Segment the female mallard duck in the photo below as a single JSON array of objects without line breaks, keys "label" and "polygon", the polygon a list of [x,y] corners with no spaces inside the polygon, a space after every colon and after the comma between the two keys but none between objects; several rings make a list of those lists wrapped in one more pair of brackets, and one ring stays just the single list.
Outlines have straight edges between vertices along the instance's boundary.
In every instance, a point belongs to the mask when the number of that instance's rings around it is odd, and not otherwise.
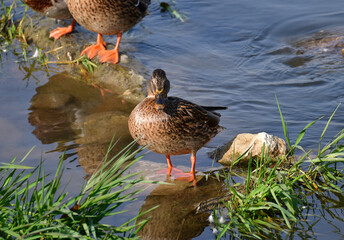
[{"label": "female mallard duck", "polygon": [[[72,16],[69,11],[65,0],[24,0],[25,3],[31,8],[41,14],[43,14],[48,17],[59,19],[68,19],[72,18]],[[73,21],[71,25],[67,27],[64,27],[58,28],[52,31],[51,32],[49,37],[52,38],[57,39],[66,34],[72,32],[75,26],[76,21],[73,18]]]},{"label": "female mallard duck", "polygon": [[[97,43],[86,48],[81,53],[81,55],[85,54],[91,59],[98,55],[100,62],[109,62],[116,64],[119,60],[118,50],[121,38],[123,33],[129,30],[141,20],[148,12],[147,10],[150,0],[67,0],[68,7],[72,15],[80,25],[91,31],[98,33]],[[112,50],[105,50],[105,44],[102,39],[102,34],[109,35],[117,35],[117,42],[115,48]]]},{"label": "female mallard duck", "polygon": [[170,83],[166,76],[164,71],[156,68],[147,84],[147,88],[148,96],[134,108],[129,118],[128,124],[130,133],[134,139],[138,139],[139,144],[147,147],[151,151],[165,155],[167,160],[168,169],[162,171],[169,175],[174,172],[182,172],[171,165],[170,155],[177,155],[191,153],[191,169],[190,173],[182,174],[179,173],[175,174],[185,177],[190,181],[195,181],[196,152],[213,138],[222,128],[218,125],[220,120],[220,114],[213,111],[227,109],[226,107],[208,107],[200,106],[186,100],[180,98],[167,96],[170,88]]}]

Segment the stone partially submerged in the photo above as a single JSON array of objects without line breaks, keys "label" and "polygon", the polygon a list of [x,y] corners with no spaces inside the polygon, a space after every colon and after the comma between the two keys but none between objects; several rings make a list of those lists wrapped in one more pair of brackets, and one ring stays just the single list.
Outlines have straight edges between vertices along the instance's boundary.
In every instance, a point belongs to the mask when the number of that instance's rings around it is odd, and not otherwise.
[{"label": "stone partially submerged", "polygon": [[265,132],[260,133],[256,134],[245,133],[239,134],[232,140],[222,147],[216,150],[213,154],[214,158],[220,159],[217,161],[223,164],[230,164],[242,155],[241,162],[247,162],[252,155],[253,158],[260,157],[262,153],[263,146],[265,146],[265,153],[274,158],[286,156],[287,152],[287,148],[286,144],[284,140],[275,136],[270,135]]}]

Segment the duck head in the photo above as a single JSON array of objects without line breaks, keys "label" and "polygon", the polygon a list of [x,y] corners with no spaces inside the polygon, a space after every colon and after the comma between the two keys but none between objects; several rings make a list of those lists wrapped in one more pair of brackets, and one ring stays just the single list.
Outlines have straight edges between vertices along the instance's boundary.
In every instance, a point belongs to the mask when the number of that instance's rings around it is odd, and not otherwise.
[{"label": "duck head", "polygon": [[165,72],[161,69],[157,69],[153,71],[152,78],[148,81],[147,86],[148,97],[154,97],[155,99],[155,108],[159,110],[163,110],[167,99],[167,95],[170,89],[170,83],[166,76]]}]

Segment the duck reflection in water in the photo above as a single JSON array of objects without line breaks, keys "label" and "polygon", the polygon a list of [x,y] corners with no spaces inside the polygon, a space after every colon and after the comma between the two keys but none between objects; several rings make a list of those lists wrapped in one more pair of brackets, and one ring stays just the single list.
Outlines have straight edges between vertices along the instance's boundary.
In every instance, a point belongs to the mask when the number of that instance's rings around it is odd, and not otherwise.
[{"label": "duck reflection in water", "polygon": [[157,240],[162,239],[168,240],[177,239],[181,240],[192,239],[200,235],[209,224],[208,218],[211,212],[207,212],[196,214],[195,209],[198,204],[213,198],[222,196],[227,192],[223,183],[222,180],[218,180],[210,174],[208,179],[203,176],[196,176],[197,180],[197,188],[193,187],[190,187],[190,184],[184,181],[175,181],[170,185],[160,185],[153,190],[146,198],[144,204],[141,208],[141,212],[146,211],[158,205],[159,207],[143,215],[138,221],[146,219],[150,219],[148,221],[138,234],[140,239],[153,239]]},{"label": "duck reflection in water", "polygon": [[102,161],[108,150],[110,143],[114,136],[120,139],[111,151],[108,157],[110,158],[130,143],[132,139],[127,127],[127,123],[130,112],[134,105],[128,102],[123,103],[121,98],[114,94],[104,97],[96,89],[89,85],[80,81],[76,81],[73,77],[66,72],[62,72],[51,77],[45,85],[36,88],[36,93],[31,100],[31,105],[28,120],[34,128],[33,133],[43,144],[50,144],[57,143],[58,145],[54,151],[64,152],[68,150],[72,151],[65,153],[65,158],[69,158],[77,153],[79,163],[87,174],[92,174]]}]

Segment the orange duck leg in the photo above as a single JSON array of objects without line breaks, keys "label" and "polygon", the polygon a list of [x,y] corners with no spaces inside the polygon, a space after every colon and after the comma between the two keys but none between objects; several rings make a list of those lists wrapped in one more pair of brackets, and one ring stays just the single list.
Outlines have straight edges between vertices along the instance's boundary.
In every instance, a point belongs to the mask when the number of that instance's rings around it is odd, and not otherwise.
[{"label": "orange duck leg", "polygon": [[76,21],[77,20],[73,19],[72,24],[70,26],[66,27],[60,27],[50,32],[50,34],[49,38],[54,38],[56,40],[62,36],[72,32],[74,29],[76,22]]},{"label": "orange duck leg", "polygon": [[85,54],[89,59],[93,59],[100,51],[105,50],[105,45],[107,44],[103,41],[102,36],[102,35],[98,33],[97,39],[97,43],[88,47],[87,47],[81,52],[81,56]]},{"label": "orange duck leg", "polygon": [[187,173],[180,173],[176,174],[177,180],[187,181],[189,182],[193,182],[193,185],[196,186],[195,170],[196,160],[196,155],[193,153],[191,153],[191,158],[190,156],[191,164],[191,171]]},{"label": "orange duck leg", "polygon": [[168,166],[168,168],[166,169],[161,170],[156,173],[159,174],[165,174],[169,176],[171,175],[182,174],[182,170],[178,169],[173,167],[170,159],[170,155],[165,155],[166,157],[167,162]]},{"label": "orange duck leg", "polygon": [[115,48],[112,50],[106,50],[104,49],[100,51],[98,55],[99,57],[99,61],[103,63],[104,62],[109,62],[115,64],[117,64],[119,60],[119,47],[122,35],[122,33],[118,33],[120,34],[117,34],[117,40]]}]

